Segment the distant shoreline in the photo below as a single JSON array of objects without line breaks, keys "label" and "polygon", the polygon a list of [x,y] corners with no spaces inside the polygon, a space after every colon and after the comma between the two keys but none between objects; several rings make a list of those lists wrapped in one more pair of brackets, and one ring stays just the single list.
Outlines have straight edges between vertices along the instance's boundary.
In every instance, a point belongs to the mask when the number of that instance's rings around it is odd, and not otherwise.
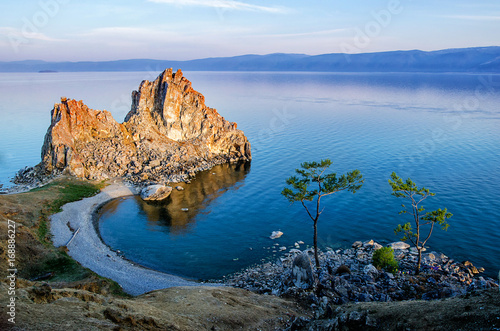
[{"label": "distant shoreline", "polygon": [[431,73],[480,73],[491,74],[500,73],[500,46],[490,46],[440,50],[436,51],[423,51],[417,50],[351,54],[345,53],[336,53],[315,55],[280,53],[261,55],[252,54],[229,57],[208,58],[180,61],[145,59],[134,59],[107,61],[50,62],[38,60],[0,62],[0,72],[100,72],[161,71],[166,68],[180,68],[184,71],[226,71],[249,72],[267,71],[274,72],[364,72]]}]

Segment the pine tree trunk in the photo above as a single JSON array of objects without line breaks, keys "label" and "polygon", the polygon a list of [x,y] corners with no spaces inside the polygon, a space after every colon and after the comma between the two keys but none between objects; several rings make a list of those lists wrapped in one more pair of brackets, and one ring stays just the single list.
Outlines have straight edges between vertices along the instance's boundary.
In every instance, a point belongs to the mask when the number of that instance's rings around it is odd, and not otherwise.
[{"label": "pine tree trunk", "polygon": [[422,252],[422,248],[417,247],[418,253],[418,257],[416,273],[418,275],[420,272],[421,266]]},{"label": "pine tree trunk", "polygon": [[318,254],[317,236],[317,220],[315,220],[314,223],[314,250],[315,258],[316,268],[320,269],[320,266]]}]

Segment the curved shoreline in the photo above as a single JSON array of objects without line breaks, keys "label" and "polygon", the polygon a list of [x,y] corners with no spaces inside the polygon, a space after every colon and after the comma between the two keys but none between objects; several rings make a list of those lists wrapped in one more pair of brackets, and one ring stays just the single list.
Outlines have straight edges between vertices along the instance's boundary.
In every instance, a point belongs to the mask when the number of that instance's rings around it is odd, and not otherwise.
[{"label": "curved shoreline", "polygon": [[[61,212],[51,216],[50,229],[53,236],[52,240],[55,247],[67,246],[68,254],[83,266],[104,277],[112,279],[122,286],[124,291],[132,295],[139,295],[150,291],[177,286],[198,286],[202,284],[187,280],[180,277],[149,269],[135,264],[121,257],[104,244],[96,231],[93,220],[94,213],[104,204],[113,199],[136,194],[134,188],[115,182],[105,188],[97,195],[64,205]],[[78,229],[77,235],[73,236]]]}]

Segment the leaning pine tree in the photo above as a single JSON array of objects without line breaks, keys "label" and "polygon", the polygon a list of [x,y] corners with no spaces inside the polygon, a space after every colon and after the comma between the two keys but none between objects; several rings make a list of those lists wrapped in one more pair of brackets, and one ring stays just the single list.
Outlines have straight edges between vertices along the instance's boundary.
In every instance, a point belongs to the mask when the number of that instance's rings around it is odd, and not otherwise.
[{"label": "leaning pine tree", "polygon": [[[405,182],[393,172],[389,181],[393,192],[391,195],[408,200],[411,204],[411,211],[408,211],[406,206],[402,204],[403,209],[399,214],[404,214],[408,213],[412,214],[415,227],[414,229],[410,221],[403,225],[399,224],[395,230],[395,234],[403,233],[402,241],[408,240],[416,247],[418,254],[418,260],[415,274],[419,274],[421,268],[422,252],[425,245],[429,239],[436,223],[445,231],[450,225],[445,221],[453,215],[445,209],[439,209],[424,213],[425,209],[420,204],[429,197],[436,195],[424,187],[418,188],[414,182],[409,177]],[[429,226],[429,231],[426,236],[422,234],[424,226]]]},{"label": "leaning pine tree", "polygon": [[[320,267],[318,254],[317,235],[317,224],[319,217],[323,211],[320,206],[320,201],[322,197],[327,196],[340,191],[346,190],[354,193],[361,188],[363,181],[362,176],[358,170],[354,170],[338,177],[336,173],[325,174],[325,172],[332,164],[332,160],[326,159],[319,162],[305,162],[301,164],[301,169],[294,170],[300,176],[294,176],[287,178],[286,183],[290,186],[283,189],[282,194],[286,199],[292,203],[300,201],[314,225],[314,248],[316,268]],[[307,205],[312,206],[311,210]]]}]

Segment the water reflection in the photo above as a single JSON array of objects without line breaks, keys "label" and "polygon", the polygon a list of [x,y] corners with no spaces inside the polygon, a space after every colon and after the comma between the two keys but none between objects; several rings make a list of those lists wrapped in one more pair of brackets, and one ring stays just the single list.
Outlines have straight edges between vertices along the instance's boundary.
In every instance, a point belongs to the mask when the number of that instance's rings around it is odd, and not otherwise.
[{"label": "water reflection", "polygon": [[[229,190],[236,190],[243,185],[246,176],[250,170],[250,162],[243,162],[235,164],[227,164],[219,165],[207,171],[197,173],[196,178],[189,183],[170,184],[175,187],[180,186],[185,189],[180,191],[174,189],[168,199],[161,203],[150,203],[144,202],[139,196],[133,197],[138,208],[137,212],[147,220],[147,226],[150,231],[159,231],[166,232],[172,235],[177,235],[189,233],[195,220],[197,215],[201,213],[208,213],[207,208],[213,201]],[[105,205],[101,210],[100,215],[106,215],[106,217],[113,217],[121,203],[121,199],[117,199]]]}]

